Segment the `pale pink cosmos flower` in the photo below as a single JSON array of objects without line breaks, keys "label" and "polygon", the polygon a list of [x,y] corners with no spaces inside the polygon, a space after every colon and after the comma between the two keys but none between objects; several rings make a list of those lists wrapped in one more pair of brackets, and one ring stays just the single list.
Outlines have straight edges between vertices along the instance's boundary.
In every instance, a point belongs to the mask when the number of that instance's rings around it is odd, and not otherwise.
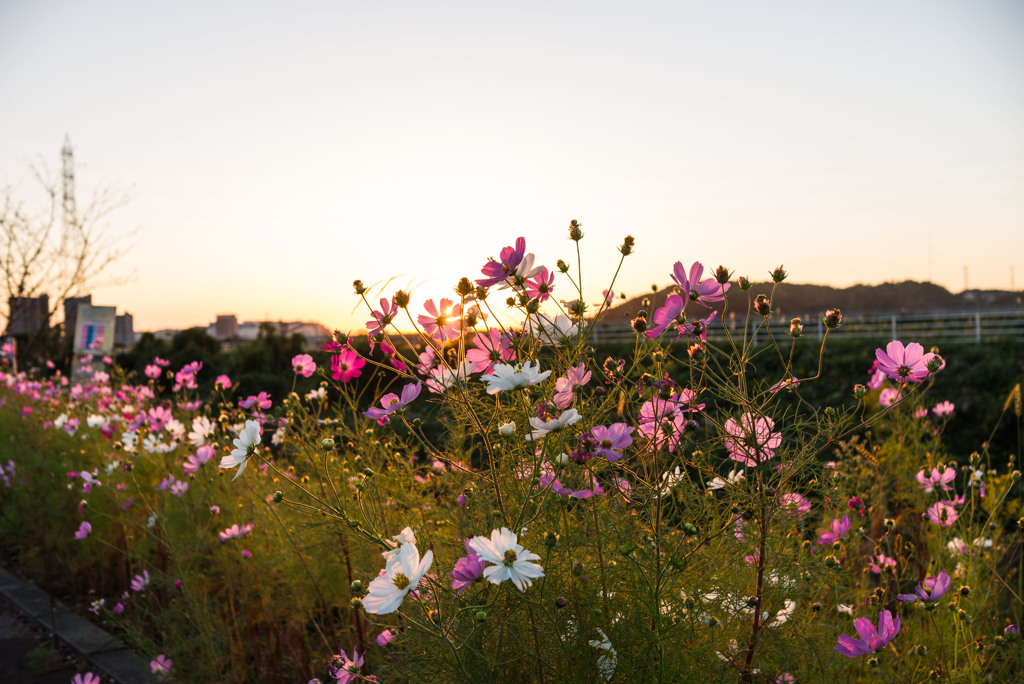
[{"label": "pale pink cosmos flower", "polygon": [[142,592],[150,583],[150,577],[147,571],[145,569],[141,575],[135,575],[130,584],[131,589],[136,592]]},{"label": "pale pink cosmos flower", "polygon": [[773,432],[775,424],[771,418],[765,417],[759,417],[751,413],[744,413],[738,421],[730,418],[726,423],[725,429],[728,434],[725,438],[725,446],[729,450],[731,458],[750,467],[754,467],[773,457],[781,442],[781,432]]},{"label": "pale pink cosmos flower", "polygon": [[900,629],[900,618],[897,614],[894,620],[890,612],[886,610],[880,614],[878,628],[867,618],[859,618],[854,621],[855,629],[860,639],[855,639],[844,634],[838,637],[838,643],[834,648],[841,654],[851,658],[876,652],[879,648],[883,648],[896,636]]},{"label": "pale pink cosmos flower", "polygon": [[944,417],[952,414],[956,406],[951,402],[947,401],[943,401],[935,405],[931,411],[938,417]]},{"label": "pale pink cosmos flower", "polygon": [[71,681],[71,684],[101,684],[101,678],[91,672],[88,672],[84,674],[79,673],[74,676]]},{"label": "pale pink cosmos flower", "polygon": [[393,296],[390,301],[385,298],[380,298],[380,303],[381,311],[375,310],[371,313],[373,320],[366,322],[367,332],[368,336],[372,338],[384,333],[387,326],[392,323],[398,312],[398,307]]},{"label": "pale pink cosmos flower", "polygon": [[316,365],[310,354],[300,354],[293,357],[292,362],[293,368],[295,373],[309,379],[316,370]]},{"label": "pale pink cosmos flower", "polygon": [[891,379],[897,382],[920,382],[931,373],[926,366],[936,355],[932,353],[925,353],[922,345],[915,341],[905,346],[899,340],[893,340],[887,346],[885,351],[876,349],[876,358],[878,362],[878,370],[882,371]]},{"label": "pale pink cosmos flower", "polygon": [[216,449],[210,445],[203,445],[198,448],[195,454],[189,455],[183,466],[185,473],[194,473],[198,471],[200,466],[210,461],[216,453]]},{"label": "pale pink cosmos flower", "polygon": [[926,470],[922,470],[917,473],[916,479],[919,483],[918,488],[923,489],[928,493],[931,493],[938,487],[945,491],[949,491],[953,488],[948,484],[956,478],[956,470],[943,465],[942,471],[934,467],[929,475]]},{"label": "pale pink cosmos flower", "polygon": [[797,517],[802,518],[804,514],[810,511],[812,506],[810,501],[805,497],[798,493],[792,492],[784,493],[780,498],[780,503],[782,507],[796,514]]},{"label": "pale pink cosmos flower", "polygon": [[80,525],[74,536],[75,540],[83,540],[90,534],[92,527],[90,523],[84,520]]},{"label": "pale pink cosmos flower", "polygon": [[603,426],[599,425],[592,428],[590,434],[596,445],[593,453],[595,457],[602,456],[609,462],[613,462],[622,458],[621,450],[633,445],[632,433],[635,429],[625,423],[616,423],[609,426]]},{"label": "pale pink cosmos flower", "polygon": [[868,556],[868,566],[872,573],[877,574],[881,574],[884,570],[891,569],[895,570],[896,566],[896,560],[893,558],[880,553],[876,556]]},{"label": "pale pink cosmos flower", "polygon": [[327,665],[328,674],[336,680],[338,684],[347,684],[361,680],[359,672],[364,663],[363,655],[359,654],[354,647],[350,658],[343,650],[340,655],[333,656]]},{"label": "pale pink cosmos flower", "polygon": [[397,636],[393,631],[389,629],[384,629],[376,638],[377,645],[383,648],[388,644],[392,642]]},{"label": "pale pink cosmos flower", "polygon": [[229,377],[229,376],[221,374],[217,377],[215,381],[215,388],[219,390],[224,390],[228,389],[233,385]]},{"label": "pale pink cosmos flower", "polygon": [[162,372],[159,366],[153,365],[155,364],[151,364],[146,366],[144,372],[147,377],[151,379],[155,379],[159,378]]},{"label": "pale pink cosmos flower", "polygon": [[473,364],[472,373],[480,372],[486,374],[492,373],[496,364],[515,360],[515,352],[510,347],[507,339],[498,329],[492,328],[485,333],[477,334],[472,339],[473,348],[468,349],[466,353],[466,360]]},{"label": "pale pink cosmos flower", "polygon": [[406,406],[418,397],[422,387],[421,382],[407,384],[402,390],[401,397],[393,393],[386,394],[381,398],[380,403],[382,408],[372,407],[362,414],[363,415],[378,422],[378,424],[383,425],[390,421],[390,416]]},{"label": "pale pink cosmos flower", "polygon": [[446,298],[442,298],[438,307],[431,298],[423,304],[428,315],[421,314],[416,318],[427,334],[441,344],[447,341],[456,339],[459,335],[459,325],[461,318],[461,304],[455,304]]},{"label": "pale pink cosmos flower", "polygon": [[685,308],[685,302],[681,296],[673,293],[667,297],[665,305],[655,310],[652,320],[652,325],[645,333],[648,338],[653,339],[661,335],[668,327],[681,323],[683,319],[682,314]]},{"label": "pale pink cosmos flower", "polygon": [[254,523],[250,523],[240,526],[236,523],[222,531],[218,534],[222,543],[235,538],[240,538],[249,534],[254,530]]},{"label": "pale pink cosmos flower", "polygon": [[919,408],[915,410],[913,414],[914,418],[918,418],[918,419],[927,417],[928,413],[928,409],[923,407],[919,407]]},{"label": "pale pink cosmos flower", "polygon": [[672,280],[677,283],[682,290],[686,299],[697,302],[706,306],[724,300],[724,294],[730,288],[730,284],[719,284],[715,279],[711,278],[701,281],[701,277],[703,273],[703,265],[699,262],[694,262],[687,273],[681,262],[675,262],[673,269]]},{"label": "pale pink cosmos flower", "polygon": [[261,410],[266,410],[270,408],[272,404],[269,394],[265,391],[261,391],[256,395],[251,395],[245,399],[239,401],[239,406],[246,409],[257,408]]},{"label": "pale pink cosmos flower", "polygon": [[556,393],[553,398],[553,403],[560,408],[564,409],[568,407],[575,399],[579,389],[588,383],[593,373],[586,369],[584,363],[580,363],[578,366],[569,368],[566,373],[566,377],[561,377],[556,379],[555,387]]},{"label": "pale pink cosmos flower", "polygon": [[159,654],[150,664],[152,673],[157,675],[161,679],[166,679],[170,675],[173,665],[173,661],[164,654]]},{"label": "pale pink cosmos flower", "polygon": [[883,408],[887,408],[896,404],[902,400],[902,397],[898,389],[891,388],[886,388],[881,390],[879,397],[879,403]]},{"label": "pale pink cosmos flower", "polygon": [[939,501],[934,505],[927,509],[925,516],[928,520],[935,524],[945,527],[949,527],[958,519],[959,514],[954,505],[948,501]]},{"label": "pale pink cosmos flower", "polygon": [[464,543],[468,555],[458,559],[452,571],[449,575],[452,579],[450,588],[459,595],[483,574],[486,564],[470,545],[470,541],[468,538]]}]

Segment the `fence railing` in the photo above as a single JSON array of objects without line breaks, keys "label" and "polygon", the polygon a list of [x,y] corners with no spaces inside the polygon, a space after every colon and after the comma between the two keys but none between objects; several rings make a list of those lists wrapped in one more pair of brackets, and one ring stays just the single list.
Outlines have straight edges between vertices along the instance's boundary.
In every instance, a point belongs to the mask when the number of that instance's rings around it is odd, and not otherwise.
[{"label": "fence railing", "polygon": [[[888,339],[900,339],[913,341],[938,340],[980,343],[984,340],[999,337],[1024,341],[1024,309],[1012,311],[981,311],[927,314],[863,314],[845,315],[842,326],[831,331],[830,337]],[[590,335],[593,342],[610,342],[632,340],[636,334],[625,320],[612,323],[599,323]],[[821,339],[826,331],[820,314],[800,316],[804,327],[803,336]],[[787,337],[792,316],[769,316],[770,333],[777,339]],[[752,316],[747,323],[747,334],[756,344],[767,339],[768,334],[759,316]],[[719,340],[725,338],[721,318],[709,325],[708,339]],[[743,335],[744,322],[740,316],[725,321],[732,336]]]}]

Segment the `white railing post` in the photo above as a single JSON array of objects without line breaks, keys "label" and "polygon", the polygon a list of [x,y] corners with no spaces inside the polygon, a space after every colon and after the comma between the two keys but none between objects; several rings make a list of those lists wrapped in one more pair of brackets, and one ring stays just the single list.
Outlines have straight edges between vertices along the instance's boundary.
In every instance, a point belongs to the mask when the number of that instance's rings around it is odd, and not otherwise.
[{"label": "white railing post", "polygon": [[981,319],[980,312],[976,312],[975,317],[975,341],[980,344],[982,340],[981,323]]},{"label": "white railing post", "polygon": [[891,330],[892,340],[898,339],[897,332],[897,317],[894,313],[891,317]]}]

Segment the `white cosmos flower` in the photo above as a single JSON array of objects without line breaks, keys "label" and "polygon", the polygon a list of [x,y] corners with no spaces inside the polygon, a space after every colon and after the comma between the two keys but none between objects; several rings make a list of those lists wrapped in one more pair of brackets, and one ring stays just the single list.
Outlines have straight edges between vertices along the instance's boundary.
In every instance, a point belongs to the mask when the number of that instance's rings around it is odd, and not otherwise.
[{"label": "white cosmos flower", "polygon": [[542,341],[556,346],[560,346],[576,337],[579,333],[577,326],[565,314],[560,314],[552,318],[544,314],[539,313],[528,316],[523,328]]},{"label": "white cosmos flower", "polygon": [[481,376],[481,380],[488,384],[487,393],[492,394],[507,390],[511,390],[538,384],[551,375],[551,370],[540,372],[540,365],[538,361],[526,362],[521,367],[507,364],[496,364],[491,374]]},{"label": "white cosmos flower", "polygon": [[[399,548],[393,551],[387,561],[383,576],[379,576],[370,582],[367,595],[362,599],[362,604],[367,613],[376,614],[388,614],[397,610],[408,593],[417,587],[432,564],[433,554],[429,549],[421,559],[415,543],[403,543]],[[407,528],[403,532],[408,531],[411,536],[411,529]]]},{"label": "white cosmos flower", "polygon": [[188,438],[193,446],[198,447],[203,446],[208,439],[212,437],[214,430],[214,425],[207,416],[198,416],[192,420],[192,430],[188,433]]},{"label": "white cosmos flower", "polygon": [[617,653],[606,634],[599,627],[597,631],[601,638],[596,640],[590,640],[589,645],[595,648],[605,651],[605,653],[598,657],[597,664],[599,673],[607,680],[611,680],[614,674],[617,664]]},{"label": "white cosmos flower", "polygon": [[530,423],[534,430],[526,436],[526,440],[535,440],[543,437],[550,433],[556,432],[567,426],[576,422],[582,417],[576,409],[568,409],[562,413],[559,417],[548,421],[535,417],[530,418]]},{"label": "white cosmos flower", "polygon": [[260,427],[258,422],[251,420],[247,420],[238,437],[233,442],[235,449],[227,456],[223,457],[220,463],[220,468],[225,469],[240,465],[238,471],[233,480],[238,478],[244,470],[250,455],[256,451],[256,445],[260,444],[261,440]]},{"label": "white cosmos flower", "polygon": [[469,540],[468,545],[485,561],[493,564],[484,569],[483,576],[493,583],[497,585],[508,578],[522,591],[533,584],[531,580],[545,575],[541,566],[531,562],[540,559],[538,555],[524,549],[517,541],[517,536],[503,526],[500,530],[493,530],[489,539],[483,536],[476,536]]},{"label": "white cosmos flower", "polygon": [[743,481],[745,478],[743,474],[745,470],[741,469],[737,472],[737,469],[732,469],[729,473],[726,479],[720,477],[716,477],[708,483],[708,489],[715,490],[720,489],[730,484],[736,484]]}]

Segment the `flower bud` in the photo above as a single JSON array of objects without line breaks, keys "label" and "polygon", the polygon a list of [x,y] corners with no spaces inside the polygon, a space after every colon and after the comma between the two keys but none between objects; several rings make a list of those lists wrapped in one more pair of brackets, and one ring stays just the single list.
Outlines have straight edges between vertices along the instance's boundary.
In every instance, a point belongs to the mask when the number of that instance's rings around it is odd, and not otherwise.
[{"label": "flower bud", "polygon": [[783,282],[786,278],[788,274],[784,269],[782,264],[770,273],[773,282],[777,284]]},{"label": "flower bud", "polygon": [[1018,470],[1014,470],[1011,474],[1011,479],[1015,482],[1019,481],[1021,478],[1021,472]]},{"label": "flower bud", "polygon": [[410,295],[403,290],[397,290],[394,295],[394,299],[396,306],[403,309],[408,307],[410,300]]},{"label": "flower bud", "polygon": [[619,248],[620,253],[624,256],[631,254],[634,246],[634,239],[632,235],[627,235],[624,239],[623,244]]},{"label": "flower bud", "polygon": [[460,297],[464,298],[472,295],[474,291],[474,287],[471,281],[466,277],[462,277],[455,287],[455,291]]},{"label": "flower bud", "polygon": [[559,539],[559,535],[550,531],[546,533],[543,543],[548,548],[552,548],[556,546]]},{"label": "flower bud", "polygon": [[569,230],[569,238],[572,240],[577,242],[583,238],[583,233],[581,228],[581,224],[576,220],[574,219],[570,221]]},{"label": "flower bud", "polygon": [[329,451],[334,449],[335,445],[334,439],[330,438],[324,438],[321,443],[321,447],[325,450]]},{"label": "flower bud", "polygon": [[499,427],[499,434],[503,437],[511,437],[515,434],[517,426],[515,422],[511,422],[503,424]]},{"label": "flower bud", "polygon": [[748,278],[744,276],[740,276],[738,279],[738,284],[739,288],[743,291],[748,291],[752,285]]},{"label": "flower bud", "polygon": [[580,561],[574,561],[571,568],[572,575],[578,577],[582,575],[584,571],[584,567]]},{"label": "flower bud", "polygon": [[867,396],[868,392],[868,388],[864,385],[859,383],[854,386],[853,391],[853,396],[857,399],[862,399]]},{"label": "flower bud", "polygon": [[488,616],[486,612],[482,610],[476,612],[474,618],[477,623],[482,623],[486,621]]},{"label": "flower bud", "polygon": [[754,306],[755,313],[766,317],[772,313],[771,305],[768,297],[764,294],[760,294],[755,297]]},{"label": "flower bud", "polygon": [[350,602],[351,607],[356,610],[362,607],[362,602],[360,598],[354,597]]},{"label": "flower bud", "polygon": [[489,291],[487,287],[479,285],[477,285],[474,291],[474,295],[477,300],[482,301],[486,300]]},{"label": "flower bud", "polygon": [[746,605],[752,608],[758,605],[758,598],[755,596],[751,596],[746,599]]},{"label": "flower bud", "polygon": [[555,606],[560,609],[565,607],[568,604],[565,598],[561,596],[555,599]]},{"label": "flower bud", "polygon": [[280,504],[283,499],[283,492],[279,490],[275,491],[272,497],[272,501],[276,504]]},{"label": "flower bud", "polygon": [[971,591],[971,587],[968,585],[964,585],[960,587],[959,592],[961,596],[966,597],[970,595]]},{"label": "flower bud", "polygon": [[703,346],[699,343],[694,343],[688,348],[687,352],[690,358],[696,361],[700,361],[704,359],[705,355],[705,350]]},{"label": "flower bud", "polygon": [[353,281],[353,286],[354,290],[357,295],[362,295],[368,290],[364,286],[361,280],[357,279]]},{"label": "flower bud", "polygon": [[362,582],[359,580],[354,580],[350,586],[350,590],[354,593],[358,593],[362,592],[363,588]]},{"label": "flower bud", "polygon": [[717,283],[724,285],[728,283],[730,279],[732,274],[724,265],[720,265],[714,272],[714,277]]},{"label": "flower bud", "polygon": [[623,555],[627,556],[632,553],[635,548],[633,544],[629,543],[625,543],[619,546],[619,553]]},{"label": "flower bud", "polygon": [[506,305],[511,308],[515,306],[516,305],[516,301],[515,297],[508,297],[506,300]]},{"label": "flower bud", "polygon": [[645,296],[641,301],[641,308],[644,309],[649,309],[651,304],[651,302],[650,298]]},{"label": "flower bud", "polygon": [[935,373],[942,369],[944,361],[940,355],[936,354],[926,363],[926,367],[929,373]]},{"label": "flower bud", "polygon": [[698,531],[694,525],[690,523],[684,523],[682,527],[685,534],[689,536],[693,536],[697,535]]},{"label": "flower bud", "polygon": [[1003,634],[1007,639],[1011,641],[1017,641],[1020,637],[1020,630],[1016,624],[1009,624],[1004,630]]},{"label": "flower bud", "polygon": [[837,308],[833,309],[827,309],[823,317],[823,321],[827,329],[834,329],[840,326],[842,323],[843,318],[840,309]]},{"label": "flower bud", "polygon": [[569,265],[562,259],[558,259],[556,263],[557,268],[562,274],[567,273],[569,269]]},{"label": "flower bud", "polygon": [[645,332],[648,328],[648,322],[646,318],[642,316],[638,316],[631,320],[631,326],[634,331],[641,334]]},{"label": "flower bud", "polygon": [[539,299],[535,298],[529,300],[526,304],[525,309],[528,314],[535,314],[539,309]]},{"label": "flower bud", "polygon": [[791,321],[791,325],[789,331],[789,335],[795,339],[800,337],[803,332],[803,326],[800,318],[793,318]]}]

